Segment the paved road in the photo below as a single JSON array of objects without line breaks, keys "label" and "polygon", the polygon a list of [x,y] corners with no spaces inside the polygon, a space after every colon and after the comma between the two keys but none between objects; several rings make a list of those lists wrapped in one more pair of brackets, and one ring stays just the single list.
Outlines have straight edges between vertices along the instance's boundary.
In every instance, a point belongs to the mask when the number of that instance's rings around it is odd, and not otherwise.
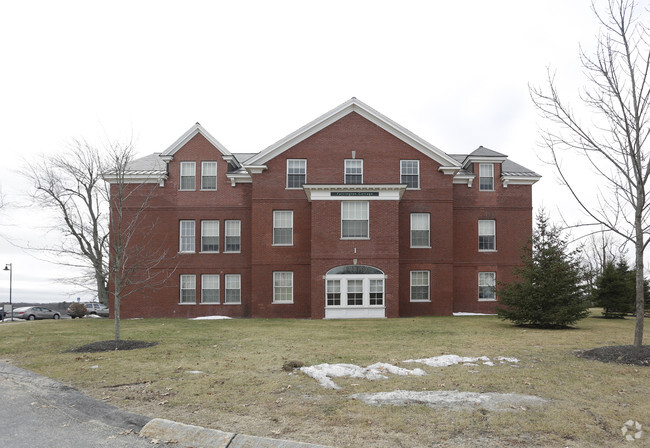
[{"label": "paved road", "polygon": [[125,412],[106,404],[89,398],[75,390],[48,379],[14,367],[0,360],[0,447],[27,448],[114,447],[137,448],[152,447],[151,439],[140,437],[128,431],[139,431],[150,419],[138,415]]}]

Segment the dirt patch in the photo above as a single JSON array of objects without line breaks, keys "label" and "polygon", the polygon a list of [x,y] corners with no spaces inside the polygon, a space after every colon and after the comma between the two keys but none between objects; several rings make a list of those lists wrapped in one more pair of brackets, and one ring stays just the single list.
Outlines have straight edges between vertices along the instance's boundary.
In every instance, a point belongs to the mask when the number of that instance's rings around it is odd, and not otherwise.
[{"label": "dirt patch", "polygon": [[577,357],[597,360],[603,362],[623,364],[627,364],[650,367],[650,346],[645,345],[638,348],[631,345],[623,345],[621,346],[609,346],[596,348],[576,353]]},{"label": "dirt patch", "polygon": [[108,341],[100,341],[92,343],[66,351],[69,353],[86,353],[101,352],[119,350],[130,350],[151,347],[157,345],[157,342],[153,342],[130,340],[121,340],[119,341],[112,340]]}]

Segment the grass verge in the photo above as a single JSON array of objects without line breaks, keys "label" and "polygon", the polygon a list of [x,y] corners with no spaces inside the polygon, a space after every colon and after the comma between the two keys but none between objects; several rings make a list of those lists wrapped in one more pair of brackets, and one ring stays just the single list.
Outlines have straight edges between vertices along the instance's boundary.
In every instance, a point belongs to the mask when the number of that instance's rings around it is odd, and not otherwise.
[{"label": "grass verge", "polygon": [[[0,356],[16,365],[74,386],[99,399],[134,412],[227,431],[310,442],[341,447],[371,447],[476,446],[478,440],[486,446],[630,446],[621,435],[621,426],[630,419],[643,423],[645,432],[641,443],[650,444],[650,368],[603,363],[575,357],[573,352],[601,346],[629,344],[633,336],[633,320],[584,319],[575,330],[538,330],[517,328],[490,316],[469,316],[337,321],[281,320],[217,320],[195,321],[175,319],[123,320],[121,333],[127,339],[157,342],[156,346],[138,350],[91,353],[70,353],[66,351],[83,345],[112,338],[113,320],[104,319],[63,320],[0,325]],[[514,393],[539,396],[550,401],[545,406],[504,412],[477,410],[440,410],[419,405],[373,407],[348,398],[351,394],[399,390],[440,390]],[[365,366],[381,361],[409,368],[421,367],[429,374],[419,377],[390,376],[386,379],[373,381],[347,378],[335,380],[342,390],[323,389],[316,381],[297,371],[286,372],[282,365],[295,361],[310,365],[324,363],[349,363]],[[518,357],[519,365],[429,367],[415,364],[401,364],[402,360],[445,355]]]}]

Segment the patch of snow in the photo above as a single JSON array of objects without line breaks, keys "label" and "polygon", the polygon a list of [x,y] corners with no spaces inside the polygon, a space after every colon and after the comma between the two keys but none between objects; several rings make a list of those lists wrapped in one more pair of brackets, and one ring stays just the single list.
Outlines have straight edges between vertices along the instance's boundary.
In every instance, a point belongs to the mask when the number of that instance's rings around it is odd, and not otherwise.
[{"label": "patch of snow", "polygon": [[191,320],[215,320],[232,319],[231,317],[225,316],[216,315],[214,316],[204,316],[188,319]]},{"label": "patch of snow", "polygon": [[192,371],[187,371],[187,373],[194,374],[201,374],[204,372],[197,370],[190,370]]},{"label": "patch of snow", "polygon": [[348,377],[372,380],[388,378],[384,375],[389,373],[399,375],[410,375],[421,376],[427,374],[421,369],[406,369],[385,363],[376,363],[365,368],[351,364],[328,364],[327,363],[306,367],[301,367],[300,371],[317,380],[321,386],[332,389],[341,389],[338,385],[332,381],[332,378],[343,377]]},{"label": "patch of snow", "polygon": [[458,313],[453,313],[453,316],[494,316],[497,314],[490,314],[478,313],[460,312],[456,312]]},{"label": "patch of snow", "polygon": [[85,316],[86,318],[101,319],[102,319],[102,317],[96,314],[89,314]]},{"label": "patch of snow", "polygon": [[493,411],[524,410],[526,406],[541,405],[547,401],[539,397],[519,394],[483,393],[451,391],[421,391],[423,392],[398,390],[393,392],[367,393],[350,395],[350,398],[357,399],[369,405],[394,405],[421,404],[431,407],[444,408],[470,408],[474,409],[478,407]]},{"label": "patch of snow", "polygon": [[483,363],[490,362],[489,358],[485,356],[477,357],[463,357],[456,355],[442,355],[436,357],[404,360],[405,363],[420,363],[432,367],[446,367],[458,364],[465,364],[476,365],[477,361],[482,361]]},{"label": "patch of snow", "polygon": [[496,359],[502,363],[519,363],[519,360],[516,358],[512,358],[500,356],[499,355]]}]

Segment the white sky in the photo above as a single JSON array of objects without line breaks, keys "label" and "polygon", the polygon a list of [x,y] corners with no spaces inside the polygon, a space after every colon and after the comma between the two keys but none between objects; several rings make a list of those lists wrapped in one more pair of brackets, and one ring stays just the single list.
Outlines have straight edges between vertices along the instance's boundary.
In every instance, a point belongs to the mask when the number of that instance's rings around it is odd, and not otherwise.
[{"label": "white sky", "polygon": [[[537,117],[529,97],[528,84],[543,84],[547,66],[553,66],[569,93],[580,85],[579,44],[591,48],[598,30],[588,0],[400,1],[257,1],[9,1],[0,3],[0,145],[3,163],[0,169],[0,184],[7,201],[15,205],[0,212],[0,235],[38,246],[44,238],[41,226],[48,219],[41,214],[14,206],[24,205],[29,185],[14,171],[24,159],[61,150],[71,138],[126,139],[133,134],[140,156],[164,150],[197,121],[232,152],[258,152],[318,116],[354,96],[448,153],[467,153],[482,145],[502,153],[545,176],[533,189],[536,207],[543,203],[554,215],[557,203],[568,214],[572,202],[560,200],[568,195],[556,185],[554,172],[537,159]],[[61,301],[79,296],[75,288],[53,282],[67,270],[40,261],[0,239],[0,267],[13,262],[13,301]],[[8,300],[8,272],[0,272],[0,302]]]}]

